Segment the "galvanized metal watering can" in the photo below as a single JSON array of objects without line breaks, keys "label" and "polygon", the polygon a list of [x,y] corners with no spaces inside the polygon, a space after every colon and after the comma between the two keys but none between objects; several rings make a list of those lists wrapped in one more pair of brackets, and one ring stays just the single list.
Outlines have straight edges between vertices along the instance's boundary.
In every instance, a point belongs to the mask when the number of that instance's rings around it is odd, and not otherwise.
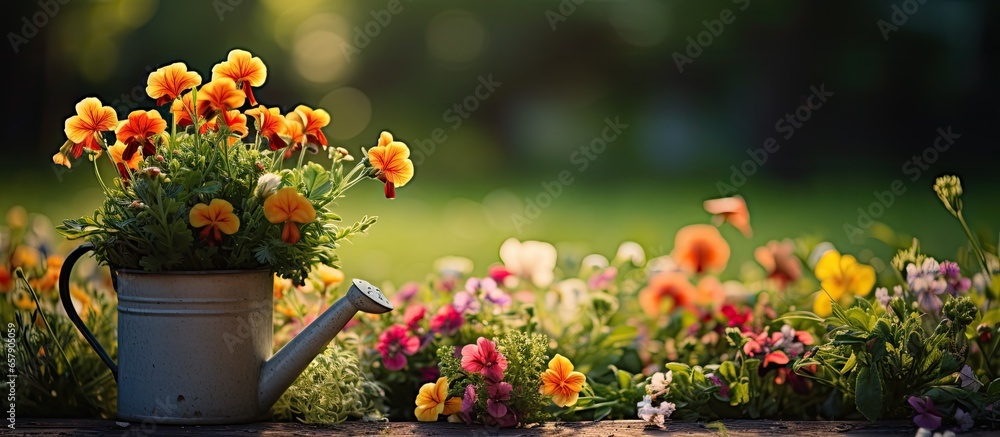
[{"label": "galvanized metal watering can", "polygon": [[60,273],[59,284],[61,300],[69,317],[112,372],[118,384],[118,419],[159,424],[225,424],[249,422],[269,418],[271,407],[296,378],[358,311],[379,314],[394,308],[379,289],[362,280],[355,279],[349,291],[272,357],[273,278],[268,270],[195,271],[151,273],[133,270],[111,270],[118,299],[118,363],[114,362],[80,318],[70,300],[69,281],[74,263],[94,246],[85,243],[68,255]]}]

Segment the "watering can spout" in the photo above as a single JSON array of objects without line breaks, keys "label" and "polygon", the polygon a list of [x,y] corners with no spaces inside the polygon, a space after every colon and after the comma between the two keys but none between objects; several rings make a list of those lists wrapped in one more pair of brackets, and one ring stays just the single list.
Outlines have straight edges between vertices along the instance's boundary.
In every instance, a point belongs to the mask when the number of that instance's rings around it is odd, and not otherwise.
[{"label": "watering can spout", "polygon": [[381,314],[392,310],[393,306],[378,288],[363,280],[355,279],[346,295],[336,302],[272,357],[263,364],[259,385],[259,403],[262,410],[268,410],[309,364],[343,328],[358,311],[375,314]]}]

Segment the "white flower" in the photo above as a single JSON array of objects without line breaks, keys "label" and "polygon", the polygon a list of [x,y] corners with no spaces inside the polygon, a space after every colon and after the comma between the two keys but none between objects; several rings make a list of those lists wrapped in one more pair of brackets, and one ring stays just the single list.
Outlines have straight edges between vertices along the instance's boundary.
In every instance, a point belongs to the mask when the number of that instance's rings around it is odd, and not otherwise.
[{"label": "white flower", "polygon": [[502,245],[500,249],[500,257],[507,269],[512,273],[520,277],[530,279],[537,287],[545,287],[551,283],[554,276],[553,272],[557,261],[557,253],[555,247],[548,243],[537,241],[527,241],[521,242],[514,238],[509,238]]},{"label": "white flower", "polygon": [[876,299],[882,306],[886,306],[890,303],[891,296],[889,296],[888,289],[885,287],[877,287],[875,294]]},{"label": "white flower", "polygon": [[653,407],[651,397],[647,395],[637,405],[638,410],[637,413],[638,417],[648,423],[664,428],[665,424],[665,420],[669,418],[676,409],[676,404],[668,402],[661,402],[658,407]]},{"label": "white flower", "polygon": [[581,262],[581,272],[590,272],[604,268],[609,266],[609,262],[605,256],[598,254],[590,254],[583,258]]},{"label": "white flower", "polygon": [[667,395],[669,392],[669,386],[672,381],[672,370],[665,373],[661,372],[657,372],[652,375],[650,383],[647,386],[647,392],[652,398],[656,398]]},{"label": "white flower", "polygon": [[268,197],[276,191],[281,181],[281,177],[273,173],[266,173],[259,177],[257,186],[255,190],[255,195],[263,199]]},{"label": "white flower", "polygon": [[965,431],[972,428],[974,425],[974,420],[970,413],[964,411],[960,408],[956,408],[956,411],[954,417],[959,426],[961,431]]},{"label": "white flower", "polygon": [[625,241],[619,247],[615,259],[616,264],[626,262],[624,261],[629,261],[636,266],[641,266],[646,262],[645,253],[641,245],[635,242],[629,241]]}]

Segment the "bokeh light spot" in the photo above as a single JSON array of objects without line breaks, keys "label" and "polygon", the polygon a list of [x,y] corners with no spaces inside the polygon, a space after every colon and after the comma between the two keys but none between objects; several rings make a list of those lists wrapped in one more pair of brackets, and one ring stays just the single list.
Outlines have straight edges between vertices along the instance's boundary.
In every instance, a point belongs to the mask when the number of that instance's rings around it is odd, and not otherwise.
[{"label": "bokeh light spot", "polygon": [[370,98],[363,92],[353,87],[343,87],[334,90],[323,97],[320,102],[319,107],[327,110],[331,115],[332,121],[327,131],[334,138],[338,140],[345,140],[353,138],[362,132],[369,124],[372,114],[372,108]]}]

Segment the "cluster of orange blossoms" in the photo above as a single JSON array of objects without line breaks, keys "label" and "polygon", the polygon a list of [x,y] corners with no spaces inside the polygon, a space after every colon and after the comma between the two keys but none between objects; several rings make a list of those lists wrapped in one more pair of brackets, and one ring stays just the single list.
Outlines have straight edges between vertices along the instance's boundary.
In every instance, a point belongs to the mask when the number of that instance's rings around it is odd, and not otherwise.
[{"label": "cluster of orange blossoms", "polygon": [[[160,68],[149,74],[146,91],[158,106],[168,105],[176,127],[196,126],[200,134],[220,130],[223,123],[231,134],[227,140],[230,146],[248,135],[248,116],[255,120],[258,138],[266,139],[271,151],[283,150],[286,158],[297,150],[308,148],[314,151],[328,147],[328,141],[322,129],[330,123],[331,117],[325,110],[299,105],[290,113],[282,115],[279,109],[258,104],[251,88],[263,85],[267,76],[267,69],[261,59],[244,50],[235,49],[230,52],[227,59],[213,67],[211,81],[202,85],[202,77],[180,61]],[[53,159],[54,163],[68,167],[87,150],[98,156],[105,148],[126,185],[145,159],[156,155],[158,146],[169,141],[166,122],[157,110],[135,110],[120,122],[113,109],[94,97],[87,97],[76,105],[76,114],[65,121],[67,140]],[[372,175],[385,183],[385,196],[395,198],[395,188],[405,185],[413,176],[413,167],[406,144],[393,140],[389,133],[383,131],[376,146],[369,151],[368,158],[373,171]],[[277,191],[264,201],[265,216],[270,222],[283,225],[282,240],[290,244],[298,243],[301,235],[297,224],[311,223],[316,217],[315,209],[309,201],[291,186]],[[220,244],[223,234],[230,235],[238,231],[240,223],[232,204],[222,199],[214,199],[208,204],[197,204],[192,207],[189,217],[192,227],[201,229],[199,236],[211,245]],[[115,131],[115,145],[108,146],[103,135],[105,131]],[[251,108],[243,112],[239,110],[248,100]]]}]

